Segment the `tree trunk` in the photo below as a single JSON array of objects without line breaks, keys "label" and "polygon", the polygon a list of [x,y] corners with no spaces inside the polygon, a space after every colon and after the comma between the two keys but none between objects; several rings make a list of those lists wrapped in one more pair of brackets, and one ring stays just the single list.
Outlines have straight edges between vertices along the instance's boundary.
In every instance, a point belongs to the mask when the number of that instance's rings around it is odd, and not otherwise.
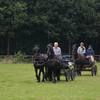
[{"label": "tree trunk", "polygon": [[94,38],[92,38],[92,48],[93,46]]},{"label": "tree trunk", "polygon": [[16,52],[18,47],[18,41],[16,37]]},{"label": "tree trunk", "polygon": [[69,39],[69,56],[70,54],[70,50],[71,52],[70,47],[71,47],[70,44],[71,46],[70,41]]},{"label": "tree trunk", "polygon": [[18,35],[19,31],[17,31],[16,36],[16,52],[18,48],[18,42],[19,44],[18,39]]},{"label": "tree trunk", "polygon": [[71,45],[70,47],[71,43],[70,41],[71,37],[71,31],[69,29],[69,54],[70,56],[70,51],[71,51],[70,49]]},{"label": "tree trunk", "polygon": [[10,36],[8,36],[7,45],[7,55],[9,55],[9,48]]},{"label": "tree trunk", "polygon": [[86,42],[85,47],[88,48],[88,38],[86,38]]}]

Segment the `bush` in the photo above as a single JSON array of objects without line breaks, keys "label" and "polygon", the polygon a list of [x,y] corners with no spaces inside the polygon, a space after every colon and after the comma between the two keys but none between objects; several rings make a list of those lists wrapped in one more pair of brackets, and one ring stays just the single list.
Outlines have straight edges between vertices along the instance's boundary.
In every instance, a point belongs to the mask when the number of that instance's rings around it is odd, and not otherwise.
[{"label": "bush", "polygon": [[9,57],[5,56],[7,57],[3,58],[1,62],[4,63],[24,63],[28,62],[27,58],[26,60],[27,56],[24,52],[24,54],[20,51],[18,51],[18,52],[13,55],[14,56],[7,56]]},{"label": "bush", "polygon": [[13,63],[19,63],[26,62],[26,59],[25,58],[27,57],[25,53],[23,55],[21,51],[20,51],[16,53],[15,52],[13,59]]}]

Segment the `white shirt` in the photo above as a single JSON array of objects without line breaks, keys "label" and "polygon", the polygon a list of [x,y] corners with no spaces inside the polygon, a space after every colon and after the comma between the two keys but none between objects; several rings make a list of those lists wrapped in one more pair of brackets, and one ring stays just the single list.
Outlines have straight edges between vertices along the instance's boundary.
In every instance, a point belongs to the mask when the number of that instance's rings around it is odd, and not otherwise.
[{"label": "white shirt", "polygon": [[80,53],[85,54],[86,53],[86,49],[83,45],[83,47],[79,46],[77,52]]},{"label": "white shirt", "polygon": [[61,54],[61,48],[60,47],[54,48],[56,47],[53,47],[54,53],[58,55]]}]

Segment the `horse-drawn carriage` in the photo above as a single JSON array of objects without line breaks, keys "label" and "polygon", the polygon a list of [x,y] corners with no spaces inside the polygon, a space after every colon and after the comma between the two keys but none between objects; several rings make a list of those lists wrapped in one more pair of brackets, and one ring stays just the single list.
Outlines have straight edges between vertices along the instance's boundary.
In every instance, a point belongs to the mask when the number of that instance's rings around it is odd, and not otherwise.
[{"label": "horse-drawn carriage", "polygon": [[[44,79],[48,79],[46,78],[50,77],[48,78],[52,80],[53,78],[53,83],[56,83],[56,81],[55,77],[57,77],[57,80],[60,81],[60,77],[61,75],[65,76],[66,80],[66,81],[70,81],[70,79],[71,77],[71,80],[75,80],[76,72],[80,75],[81,75],[81,71],[91,71],[92,75],[92,76],[97,75],[97,66],[95,64],[91,64],[86,60],[88,59],[84,59],[83,61],[82,55],[77,53],[77,49],[76,45],[73,45],[72,50],[73,58],[72,56],[73,60],[70,60],[68,56],[66,54],[65,56],[59,55],[55,55],[53,50],[53,46],[50,44],[48,44],[47,47],[47,54],[40,54],[40,52],[38,51],[40,51],[38,46],[35,46],[33,50],[35,55],[35,59],[33,63],[34,63],[34,64],[36,75],[38,82],[40,82],[40,78],[41,72],[43,73],[43,77],[42,81],[44,82]],[[37,71],[38,69],[40,70],[39,73],[39,75],[37,75]],[[45,67],[45,71],[44,73],[44,69]]]},{"label": "horse-drawn carriage", "polygon": [[76,74],[75,73],[74,63],[72,62],[71,61],[68,55],[65,55],[61,58],[63,58],[62,69],[61,67],[60,75],[64,75],[66,79],[67,83],[68,82],[70,81],[70,77],[73,82],[75,79]]},{"label": "horse-drawn carriage", "polygon": [[80,75],[81,75],[81,71],[91,71],[92,76],[97,75],[97,67],[94,62],[92,62],[90,58],[88,58],[82,57],[82,55],[78,53],[77,52],[77,46],[75,45],[74,44],[72,48],[73,50],[72,51],[75,65],[74,67],[77,74]]},{"label": "horse-drawn carriage", "polygon": [[[91,74],[92,76],[97,75],[97,67],[94,62],[93,64],[92,64],[90,59],[88,58],[84,58],[84,62],[82,66],[81,65],[80,74],[81,74],[82,71],[91,71]],[[78,72],[78,69],[76,64],[75,68],[76,72]],[[79,76],[79,73],[76,74],[78,74]]]},{"label": "horse-drawn carriage", "polygon": [[[49,78],[47,77],[51,78],[52,81],[52,75],[53,77],[53,81],[54,79],[53,83],[56,83],[56,81],[55,77],[57,77],[57,80],[60,81],[60,77],[61,75],[65,76],[67,83],[69,80],[70,82],[70,77],[72,81],[73,80],[75,80],[75,74],[74,63],[72,63],[68,57],[69,56],[61,56],[55,55],[53,50],[53,46],[49,44],[47,47],[47,55],[46,54],[44,55],[39,53],[39,47],[37,46],[35,46],[33,52],[34,50],[35,56],[35,60],[33,61],[35,69],[36,75],[38,82],[40,82],[40,76],[42,71],[43,73],[43,77],[42,81],[44,82],[44,78],[45,79]],[[39,70],[40,68],[39,75],[37,73],[38,68]],[[44,70],[44,66],[45,68],[45,73]],[[45,57],[47,56],[47,58]]]}]

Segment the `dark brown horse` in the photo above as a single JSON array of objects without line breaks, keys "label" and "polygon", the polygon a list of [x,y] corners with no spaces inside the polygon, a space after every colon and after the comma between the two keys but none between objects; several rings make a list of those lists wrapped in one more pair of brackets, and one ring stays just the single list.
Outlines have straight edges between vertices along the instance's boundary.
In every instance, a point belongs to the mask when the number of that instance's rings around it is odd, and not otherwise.
[{"label": "dark brown horse", "polygon": [[47,74],[49,69],[52,70],[54,79],[53,83],[56,83],[56,81],[55,77],[57,76],[57,79],[59,82],[60,78],[60,72],[61,64],[60,64],[62,60],[62,56],[60,55],[55,55],[54,53],[52,44],[48,44],[47,47],[47,53],[48,57],[47,64],[47,69],[45,73],[45,78]]},{"label": "dark brown horse", "polygon": [[[35,45],[33,49],[34,54],[35,58],[33,62],[34,64],[35,71],[37,80],[39,80],[36,82],[40,82],[40,78],[41,72],[43,73],[43,77],[42,82],[44,82],[44,69],[45,63],[47,59],[47,55],[45,54],[40,54],[40,50],[39,45]],[[38,72],[39,69],[39,74]]]},{"label": "dark brown horse", "polygon": [[81,75],[81,70],[84,63],[84,56],[81,54],[77,53],[77,48],[76,44],[72,46],[72,53],[75,65],[76,68],[77,66],[78,72],[77,71],[78,75],[82,76]]}]

